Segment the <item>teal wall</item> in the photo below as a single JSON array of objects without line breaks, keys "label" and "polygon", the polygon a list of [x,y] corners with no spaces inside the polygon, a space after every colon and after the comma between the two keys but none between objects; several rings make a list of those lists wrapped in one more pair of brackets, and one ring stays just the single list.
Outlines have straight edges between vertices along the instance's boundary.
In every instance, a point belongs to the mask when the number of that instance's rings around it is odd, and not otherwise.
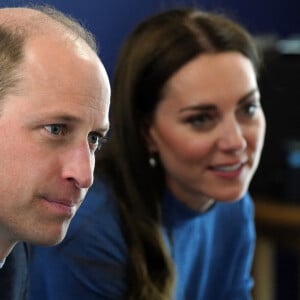
[{"label": "teal wall", "polygon": [[124,37],[132,29],[134,25],[145,17],[149,15],[170,7],[185,5],[196,5],[203,8],[211,10],[220,9],[229,14],[244,25],[254,34],[265,34],[274,33],[280,36],[286,36],[290,34],[300,33],[300,18],[298,14],[300,10],[300,1],[296,0],[267,0],[263,1],[259,0],[191,0],[84,0],[43,0],[45,1],[33,0],[29,1],[23,0],[0,0],[0,7],[9,6],[17,6],[32,2],[37,4],[46,3],[54,6],[67,13],[79,19],[96,35],[101,52],[101,56],[110,74],[112,74],[116,56],[120,45]]}]

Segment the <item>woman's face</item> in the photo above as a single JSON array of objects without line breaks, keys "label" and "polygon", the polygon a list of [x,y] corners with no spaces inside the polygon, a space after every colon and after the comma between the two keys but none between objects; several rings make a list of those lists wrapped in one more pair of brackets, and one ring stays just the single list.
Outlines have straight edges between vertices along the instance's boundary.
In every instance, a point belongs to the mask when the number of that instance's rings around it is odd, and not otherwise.
[{"label": "woman's face", "polygon": [[166,181],[169,188],[175,196],[192,208],[198,209],[201,199],[210,198],[225,202],[238,199],[245,193],[247,189],[259,162],[265,134],[265,118],[261,107],[255,72],[250,60],[238,52],[226,52],[224,53],[200,55],[185,65],[168,80],[164,89],[164,95],[157,107],[149,131],[147,141],[148,148],[151,153],[157,153],[165,170]]}]

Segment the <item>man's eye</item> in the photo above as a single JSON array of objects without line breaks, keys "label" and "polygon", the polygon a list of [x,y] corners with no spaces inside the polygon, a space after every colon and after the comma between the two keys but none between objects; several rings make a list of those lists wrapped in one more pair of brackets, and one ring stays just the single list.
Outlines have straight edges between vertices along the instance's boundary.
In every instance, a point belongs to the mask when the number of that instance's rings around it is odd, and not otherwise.
[{"label": "man's eye", "polygon": [[90,132],[88,139],[89,137],[89,143],[90,143],[93,150],[95,151],[100,150],[103,145],[107,140],[107,138],[105,137],[100,136],[98,133],[94,132],[92,132],[91,134]]},{"label": "man's eye", "polygon": [[43,127],[50,133],[54,135],[61,135],[63,133],[64,127],[63,125],[59,124],[49,124],[51,125],[47,125]]}]

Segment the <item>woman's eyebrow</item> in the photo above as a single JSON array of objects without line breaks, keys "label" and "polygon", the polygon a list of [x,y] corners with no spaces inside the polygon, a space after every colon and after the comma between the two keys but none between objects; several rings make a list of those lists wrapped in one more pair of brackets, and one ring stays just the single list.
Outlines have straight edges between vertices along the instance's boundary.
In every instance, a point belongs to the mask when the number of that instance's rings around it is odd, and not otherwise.
[{"label": "woman's eyebrow", "polygon": [[240,99],[239,98],[238,104],[240,104],[247,100],[256,94],[260,95],[259,94],[259,92],[258,88],[255,88],[253,89]]},{"label": "woman's eyebrow", "polygon": [[180,108],[180,112],[199,110],[203,111],[203,110],[207,111],[210,110],[214,110],[216,108],[215,105],[209,104],[196,104],[198,105],[193,105],[185,107],[181,109]]},{"label": "woman's eyebrow", "polygon": [[[203,111],[208,111],[216,109],[215,105],[211,104],[207,104],[203,103],[205,104],[198,104],[185,107],[181,109],[180,108],[180,112],[200,110]],[[258,93],[259,96],[259,92],[258,88],[253,88],[255,89],[250,90],[247,94],[238,100],[238,104],[240,104],[247,100],[257,93]]]}]

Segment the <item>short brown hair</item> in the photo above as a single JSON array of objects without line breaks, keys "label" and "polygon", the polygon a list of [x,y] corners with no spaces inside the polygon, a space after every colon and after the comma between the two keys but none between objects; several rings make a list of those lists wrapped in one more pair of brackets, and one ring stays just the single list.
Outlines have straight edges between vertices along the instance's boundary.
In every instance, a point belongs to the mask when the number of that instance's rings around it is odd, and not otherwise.
[{"label": "short brown hair", "polygon": [[24,46],[28,37],[43,29],[39,29],[40,25],[46,20],[58,25],[58,28],[68,30],[74,34],[76,38],[79,38],[85,41],[90,48],[95,52],[97,52],[97,47],[95,39],[92,33],[85,28],[75,19],[49,6],[31,6],[21,8],[36,11],[38,17],[27,20],[27,22],[23,23],[16,19],[10,17],[6,19],[4,17],[1,23],[0,20],[0,100],[15,88],[20,78],[20,74],[18,74],[19,67],[23,61],[24,53]]}]

